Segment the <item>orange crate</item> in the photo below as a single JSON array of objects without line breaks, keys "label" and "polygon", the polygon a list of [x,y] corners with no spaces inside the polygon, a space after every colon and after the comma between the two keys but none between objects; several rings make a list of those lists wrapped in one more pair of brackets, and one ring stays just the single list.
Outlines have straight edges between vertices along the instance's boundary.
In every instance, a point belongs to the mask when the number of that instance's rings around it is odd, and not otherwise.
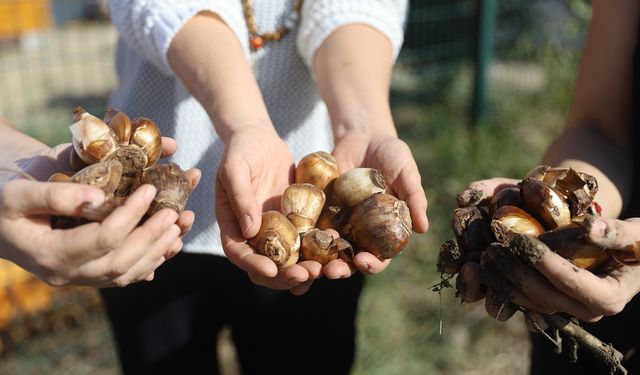
[{"label": "orange crate", "polygon": [[25,32],[44,29],[52,24],[52,17],[51,0],[0,0],[0,39],[15,39]]}]

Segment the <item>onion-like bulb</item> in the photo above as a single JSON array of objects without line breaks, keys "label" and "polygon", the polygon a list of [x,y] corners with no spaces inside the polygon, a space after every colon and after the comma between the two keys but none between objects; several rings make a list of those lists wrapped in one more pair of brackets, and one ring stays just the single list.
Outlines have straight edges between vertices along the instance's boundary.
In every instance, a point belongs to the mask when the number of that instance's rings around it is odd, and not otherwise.
[{"label": "onion-like bulb", "polygon": [[248,240],[249,245],[257,252],[270,258],[280,270],[281,269],[294,264],[299,260],[300,237],[295,227],[283,214],[278,211],[267,211],[262,214],[262,221],[261,226],[258,232],[255,236]]},{"label": "onion-like bulb", "polygon": [[387,184],[385,176],[383,172],[377,169],[369,168],[356,168],[341,174],[335,181],[333,185],[333,193],[342,207],[348,210],[352,210],[359,203],[372,194],[385,192]]},{"label": "onion-like bulb", "polygon": [[380,193],[371,195],[361,202],[353,211],[349,222],[348,229],[357,251],[367,251],[382,259],[392,258],[401,253],[407,244],[412,233],[412,223],[408,207],[405,202],[389,194]]},{"label": "onion-like bulb", "polygon": [[325,195],[323,191],[314,185],[306,183],[295,183],[286,188],[281,198],[281,211],[294,225],[299,233],[305,233],[314,227],[322,210],[325,203]]},{"label": "onion-like bulb", "polygon": [[550,229],[570,223],[571,219],[571,213],[565,197],[556,190],[544,182],[533,178],[526,178],[520,182],[520,188],[524,209],[542,223],[546,229]]},{"label": "onion-like bulb", "polygon": [[93,164],[102,161],[116,151],[118,144],[115,133],[108,125],[98,118],[90,114],[80,107],[75,107],[73,117],[74,123],[69,127],[72,134],[72,143],[75,151],[82,161],[88,164]]},{"label": "onion-like bulb", "polygon": [[499,242],[508,243],[514,233],[530,235],[536,237],[540,235],[544,232],[543,226],[533,217],[525,211],[515,206],[506,205],[499,208],[493,215],[491,223],[491,227],[494,235]]},{"label": "onion-like bulb", "polygon": [[152,215],[156,212],[164,208],[169,208],[179,213],[183,211],[186,205],[188,197],[190,193],[185,172],[175,163],[167,164],[155,164],[145,170],[140,180],[140,184],[150,184],[156,187],[157,193],[146,215]]},{"label": "onion-like bulb", "polygon": [[300,161],[296,167],[295,174],[295,183],[309,183],[317,187],[322,190],[333,180],[339,176],[339,170],[337,161],[333,155],[323,151],[318,151],[305,156]]}]

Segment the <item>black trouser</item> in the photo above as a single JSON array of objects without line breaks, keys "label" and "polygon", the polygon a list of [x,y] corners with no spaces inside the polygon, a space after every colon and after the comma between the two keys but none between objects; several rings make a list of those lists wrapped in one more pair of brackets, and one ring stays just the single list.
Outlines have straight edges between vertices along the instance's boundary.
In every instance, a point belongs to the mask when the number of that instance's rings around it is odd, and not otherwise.
[{"label": "black trouser", "polygon": [[124,288],[108,288],[101,291],[113,329],[123,370],[127,374],[218,374],[216,351],[217,336],[224,324],[230,326],[243,374],[346,374],[350,372],[355,352],[355,318],[358,298],[363,285],[363,277],[359,273],[348,279],[338,280],[319,279],[304,296],[295,296],[286,291],[276,291],[254,285],[245,273],[221,256],[180,253],[157,270],[153,281],[134,284]]},{"label": "black trouser", "polygon": [[[634,298],[620,314],[610,317],[606,317],[595,323],[581,323],[582,327],[586,329],[603,342],[612,344],[614,348],[621,352],[625,357],[622,364],[628,371],[630,375],[640,374],[640,311],[640,295]],[[578,374],[582,375],[589,374],[609,374],[609,367],[605,365],[584,348],[578,350],[578,359],[576,363],[571,363],[568,354],[567,338],[564,339],[563,354],[555,354],[553,344],[541,335],[533,333],[531,337],[533,346],[532,354],[531,375]]]}]

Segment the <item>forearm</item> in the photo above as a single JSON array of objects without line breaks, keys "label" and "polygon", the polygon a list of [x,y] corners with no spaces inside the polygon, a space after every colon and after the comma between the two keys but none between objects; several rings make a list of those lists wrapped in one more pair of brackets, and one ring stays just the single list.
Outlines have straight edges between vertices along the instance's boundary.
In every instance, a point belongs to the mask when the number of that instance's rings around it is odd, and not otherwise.
[{"label": "forearm", "polygon": [[330,115],[336,141],[349,134],[373,135],[372,134],[397,136],[393,123],[389,102],[389,89],[393,64],[391,43],[387,37],[375,29],[365,25],[354,24],[342,27],[331,34],[318,49],[313,61],[313,69],[321,95],[327,106]]},{"label": "forearm", "polygon": [[598,182],[599,189],[596,195],[596,202],[603,208],[603,215],[616,218],[622,211],[631,194],[631,189],[633,169],[629,156],[618,146],[609,141],[601,134],[597,128],[590,126],[576,126],[569,128],[552,144],[544,158],[544,164],[555,166],[570,167],[577,171],[583,172],[594,176]]},{"label": "forearm", "polygon": [[192,94],[203,106],[211,118],[220,137],[226,143],[230,135],[242,127],[251,126],[263,127],[275,132],[271,124],[263,99],[249,63],[233,31],[218,17],[211,13],[200,13],[191,19],[178,33],[171,42],[168,53],[169,62],[173,70]]},{"label": "forearm", "polygon": [[[0,116],[0,134],[3,134],[0,138],[0,166],[10,169],[19,169],[19,166],[16,164],[19,160],[31,157],[48,148],[48,146],[41,142],[15,129],[6,118]],[[0,173],[0,183],[8,178],[13,177],[7,173]]]},{"label": "forearm", "polygon": [[566,128],[549,150],[545,158],[545,162],[552,165],[565,165],[595,176],[600,184],[596,199],[603,207],[603,215],[616,217],[620,214],[631,195],[633,170],[631,149],[632,135],[631,129],[633,106],[632,92],[634,52],[638,34],[638,22],[640,7],[637,1],[628,0],[612,3],[602,0],[596,0],[593,5],[594,11],[574,91],[575,95]]}]

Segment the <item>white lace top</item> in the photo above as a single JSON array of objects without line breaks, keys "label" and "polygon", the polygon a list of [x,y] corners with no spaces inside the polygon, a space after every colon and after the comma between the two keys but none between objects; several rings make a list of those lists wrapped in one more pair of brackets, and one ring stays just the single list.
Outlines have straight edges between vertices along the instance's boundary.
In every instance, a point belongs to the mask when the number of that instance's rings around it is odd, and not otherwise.
[{"label": "white lace top", "polygon": [[[406,0],[304,0],[299,20],[288,35],[280,41],[269,43],[256,53],[250,52],[248,32],[240,0],[133,0],[109,0],[112,21],[120,33],[116,61],[119,84],[110,101],[110,105],[122,110],[131,117],[144,116],[155,120],[164,135],[175,138],[178,144],[178,152],[171,158],[184,169],[196,167],[203,171],[202,181],[190,197],[187,208],[196,212],[195,224],[185,239],[184,251],[207,253],[222,255],[219,232],[214,212],[215,174],[221,159],[224,145],[216,134],[210,119],[200,104],[189,93],[173,73],[167,61],[167,50],[174,35],[192,17],[199,12],[207,10],[218,14],[236,34],[253,66],[272,121],[281,137],[286,141],[296,162],[307,153],[320,150],[331,151],[334,145],[327,111],[317,92],[309,67],[316,50],[328,35],[338,28],[347,24],[367,24],[382,32],[392,41],[394,60],[402,44],[404,23],[408,5]],[[267,32],[277,30],[294,10],[295,0],[252,0],[255,21],[260,32]]]}]

